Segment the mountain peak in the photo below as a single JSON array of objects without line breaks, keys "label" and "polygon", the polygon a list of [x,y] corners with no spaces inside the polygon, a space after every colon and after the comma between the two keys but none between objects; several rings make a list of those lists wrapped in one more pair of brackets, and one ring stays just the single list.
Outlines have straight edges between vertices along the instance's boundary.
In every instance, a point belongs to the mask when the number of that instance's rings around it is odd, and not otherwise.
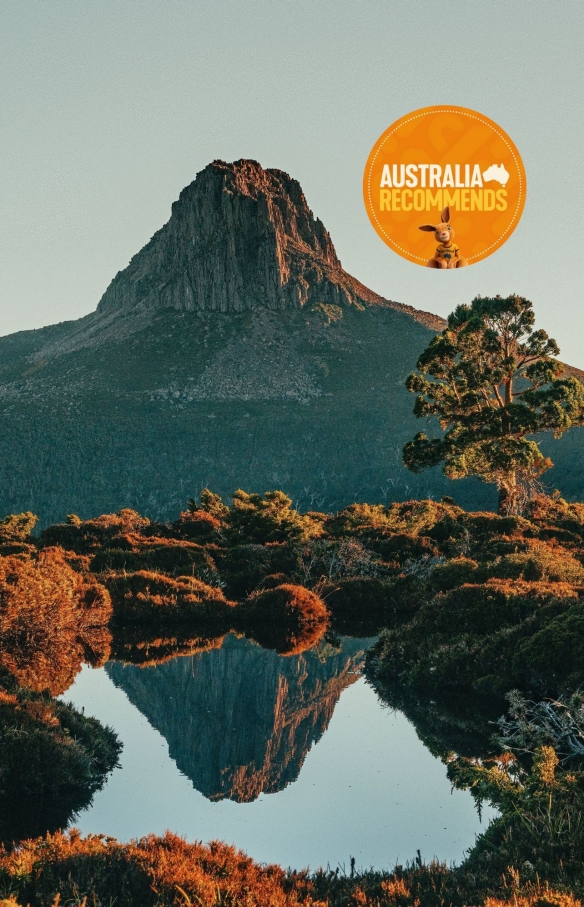
[{"label": "mountain peak", "polygon": [[103,314],[140,308],[197,311],[242,312],[260,306],[275,310],[304,306],[317,291],[320,302],[351,301],[355,293],[343,279],[343,273],[329,234],[320,220],[313,216],[298,182],[282,171],[264,169],[256,161],[244,160],[228,163],[217,160],[202,170],[173,205],[170,220],[113,280],[99,303],[98,312]]}]

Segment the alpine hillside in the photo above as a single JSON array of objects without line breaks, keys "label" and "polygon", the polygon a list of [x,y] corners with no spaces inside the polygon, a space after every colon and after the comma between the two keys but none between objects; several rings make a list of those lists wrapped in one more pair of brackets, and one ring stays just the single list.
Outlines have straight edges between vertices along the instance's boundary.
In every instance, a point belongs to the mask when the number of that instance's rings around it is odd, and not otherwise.
[{"label": "alpine hillside", "polygon": [[[179,195],[168,222],[110,283],[95,312],[81,319],[0,338],[0,422],[1,426],[0,497],[2,513],[34,510],[46,525],[75,510],[82,518],[130,506],[159,519],[171,516],[205,485],[226,496],[239,487],[258,492],[280,487],[303,509],[336,509],[355,500],[387,501],[451,494],[464,506],[491,506],[491,491],[477,482],[451,483],[437,471],[414,477],[401,464],[401,446],[424,426],[412,415],[413,398],[403,384],[432,335],[445,324],[439,317],[379,297],[343,270],[327,230],[311,212],[298,182],[279,170],[265,170],[253,160],[211,163]],[[582,494],[577,460],[584,443],[584,433],[577,429],[561,441],[544,444],[556,464],[549,478],[568,497]]]}]

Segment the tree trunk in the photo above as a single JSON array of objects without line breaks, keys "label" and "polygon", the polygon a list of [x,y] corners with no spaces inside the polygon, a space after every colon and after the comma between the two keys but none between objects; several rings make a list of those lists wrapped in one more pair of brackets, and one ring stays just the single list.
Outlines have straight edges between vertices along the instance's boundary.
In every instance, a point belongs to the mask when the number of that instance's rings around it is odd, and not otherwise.
[{"label": "tree trunk", "polygon": [[519,498],[519,489],[517,483],[517,477],[515,471],[512,471],[505,480],[499,484],[498,511],[498,515],[516,515],[518,511]]}]

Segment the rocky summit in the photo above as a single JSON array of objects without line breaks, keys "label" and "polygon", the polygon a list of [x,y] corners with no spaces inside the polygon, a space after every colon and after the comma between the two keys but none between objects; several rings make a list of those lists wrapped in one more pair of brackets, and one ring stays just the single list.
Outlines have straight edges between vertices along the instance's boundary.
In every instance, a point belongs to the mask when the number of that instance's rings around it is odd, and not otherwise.
[{"label": "rocky summit", "polygon": [[[302,308],[308,305],[380,304],[386,302],[343,271],[329,234],[321,221],[313,216],[298,182],[280,170],[265,170],[255,161],[241,160],[230,165],[217,160],[202,171],[194,182],[184,189],[173,206],[171,219],[113,280],[99,303],[97,313],[131,312],[142,308],[157,311],[166,308],[189,312],[244,312],[260,308],[276,311]],[[439,328],[444,322],[435,316],[392,303],[396,308],[407,311],[420,322]]]},{"label": "rocky summit", "polygon": [[[335,509],[355,500],[382,501],[449,494],[467,506],[489,506],[491,493],[477,482],[451,483],[437,471],[414,477],[401,466],[402,444],[423,426],[412,416],[413,399],[403,384],[432,335],[445,324],[441,318],[380,297],[343,270],[328,231],[312,213],[298,182],[280,170],[265,170],[255,161],[241,160],[231,164],[216,161],[205,168],[173,204],[170,219],[113,279],[94,313],[74,321],[0,338],[1,508],[4,512],[34,510],[45,525],[74,511],[83,517],[130,506],[158,519],[171,516],[205,485],[226,496],[239,487],[260,492],[277,487],[287,492],[298,507]],[[559,442],[545,442],[557,466],[549,477],[567,496],[582,494],[576,461],[584,437],[578,429]]]},{"label": "rocky summit", "polygon": [[127,268],[116,276],[100,302],[98,313],[129,311],[141,306],[155,310],[166,308],[187,311],[241,312],[260,307],[277,310],[306,305],[317,292],[324,302],[338,303],[347,290],[336,277],[341,268],[329,235],[320,220],[314,219],[298,183],[283,172],[263,169],[254,161],[241,161],[229,165],[217,160],[201,172],[195,181],[185,188],[173,206],[171,219],[132,260]]}]

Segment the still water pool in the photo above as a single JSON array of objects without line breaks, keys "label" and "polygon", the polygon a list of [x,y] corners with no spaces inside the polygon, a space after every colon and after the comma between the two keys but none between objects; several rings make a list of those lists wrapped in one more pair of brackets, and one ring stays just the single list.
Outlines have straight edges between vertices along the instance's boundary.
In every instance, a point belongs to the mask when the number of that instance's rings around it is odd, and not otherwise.
[{"label": "still water pool", "polygon": [[325,646],[299,656],[281,657],[246,640],[228,636],[219,648],[144,668],[111,663],[101,670],[84,669],[63,698],[114,729],[123,743],[121,765],[74,824],[85,833],[104,833],[123,840],[169,829],[193,841],[219,839],[237,845],[257,860],[296,868],[346,865],[353,856],[358,866],[382,868],[412,859],[419,848],[423,858],[459,861],[494,813],[485,807],[481,823],[469,793],[451,790],[444,765],[429,753],[404,715],[386,709],[359,673],[369,640],[343,639],[340,649]]}]

